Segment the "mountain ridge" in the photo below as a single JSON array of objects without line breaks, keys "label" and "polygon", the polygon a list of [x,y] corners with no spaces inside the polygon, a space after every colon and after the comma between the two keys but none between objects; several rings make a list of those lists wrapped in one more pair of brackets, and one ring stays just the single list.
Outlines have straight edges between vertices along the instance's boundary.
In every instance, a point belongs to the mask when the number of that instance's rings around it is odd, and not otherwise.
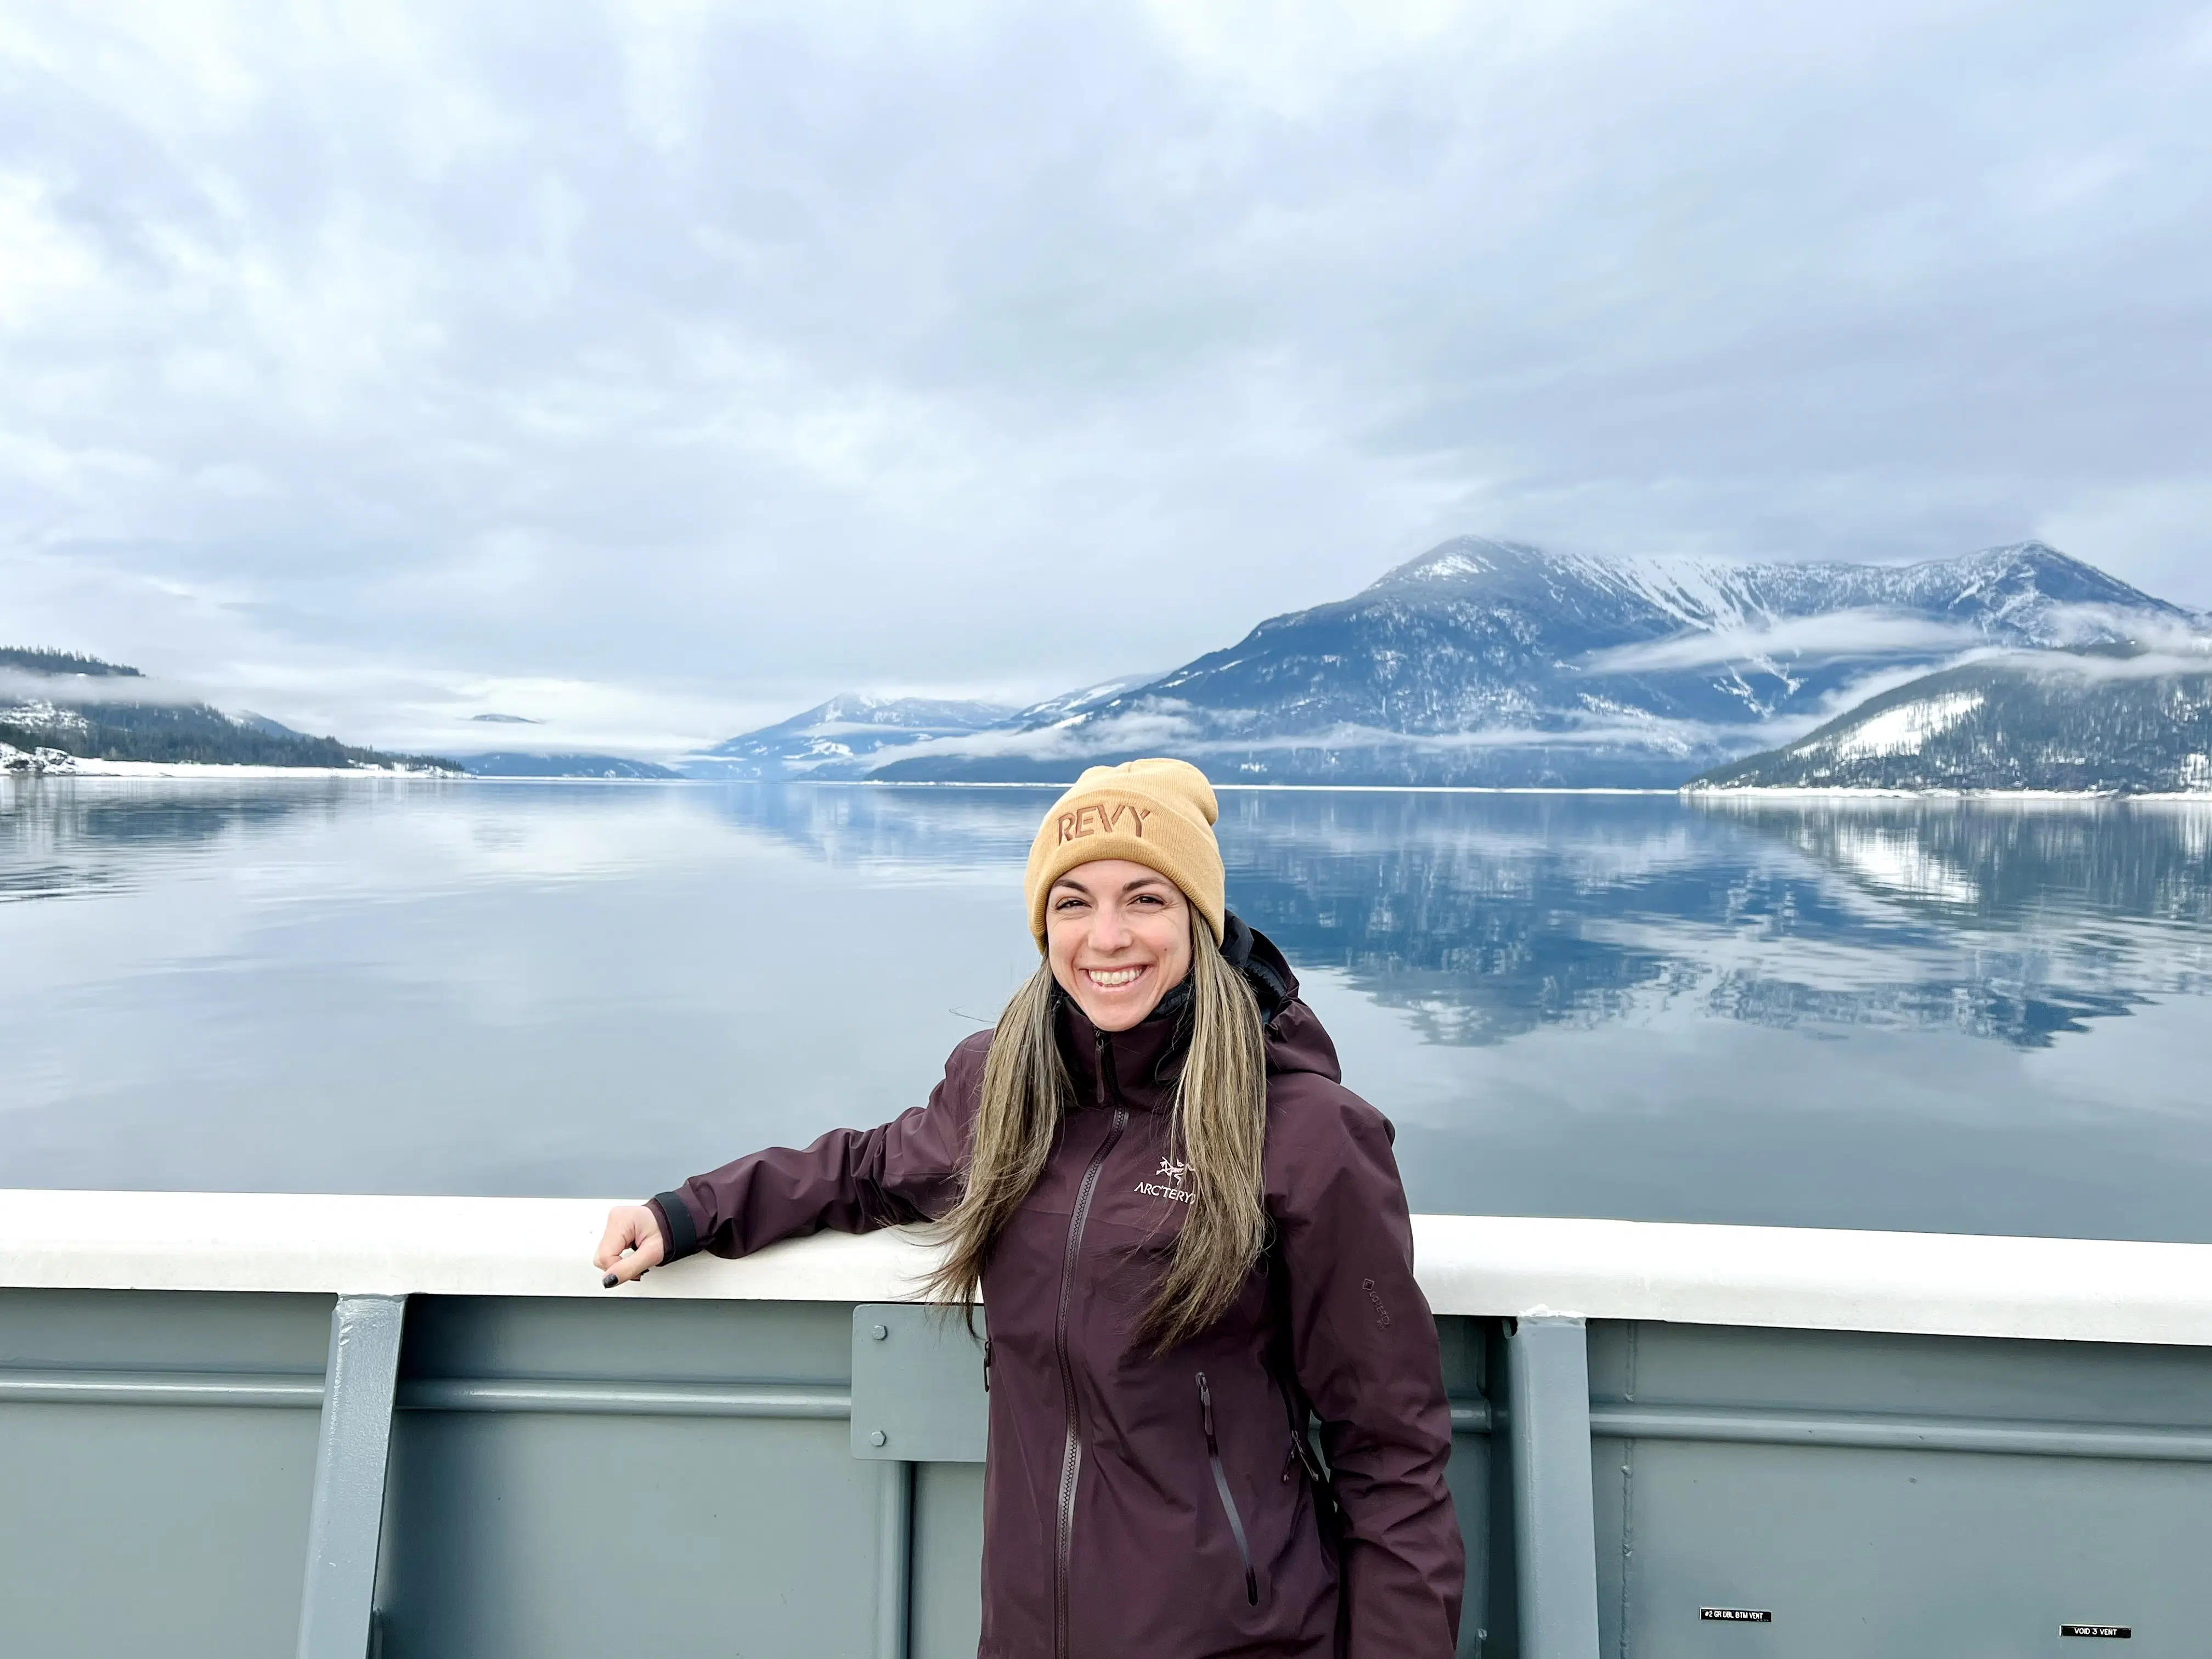
[{"label": "mountain ridge", "polygon": [[[2105,665],[2029,691],[1995,668],[1978,693],[2033,729],[2091,734],[2100,719],[2138,734],[2135,779],[2190,776],[2141,725],[2156,708],[2092,686],[2145,678],[2159,653],[2212,653],[2212,618],[2166,601],[2038,540],[1901,565],[1554,552],[1522,542],[1463,535],[1396,564],[1348,596],[1261,619],[1234,643],[1158,673],[1117,675],[1019,708],[994,702],[848,692],[665,765],[617,755],[498,750],[466,757],[459,767],[487,775],[1064,783],[1085,766],[1170,752],[1195,759],[1223,784],[1623,787],[1723,787],[1745,763],[1796,776],[1819,758],[1806,742],[1849,743],[1855,715],[1875,719],[1912,702],[1899,690],[1990,657]],[[139,671],[72,652],[0,649],[0,741],[108,758],[356,767],[455,763],[349,748],[268,720],[128,687]],[[2030,762],[2007,760],[1989,775],[2027,777]],[[2040,763],[2072,777],[2066,757],[2045,745]],[[2066,696],[2097,702],[2101,713],[2068,714]],[[538,723],[497,713],[471,717],[492,724]]]},{"label": "mountain ridge", "polygon": [[1978,647],[2113,647],[2200,626],[2201,618],[2038,541],[1906,565],[1736,562],[1551,553],[1527,544],[1462,536],[1394,568],[1350,597],[1264,619],[1235,643],[1061,719],[1024,721],[899,746],[866,773],[886,781],[1058,781],[1082,766],[1170,750],[1200,759],[1225,781],[1332,783],[1674,787],[1690,775],[1830,717],[1877,678],[1931,668]]},{"label": "mountain ridge", "polygon": [[980,702],[842,693],[782,721],[728,739],[684,758],[683,774],[696,778],[755,781],[809,777],[825,780],[852,780],[866,775],[882,750],[929,738],[957,736],[984,729],[1020,713],[1014,706]]},{"label": "mountain ridge", "polygon": [[1685,787],[1697,794],[1750,790],[1966,792],[2038,791],[2103,794],[2212,795],[2212,660],[2153,654],[2040,655],[1993,657],[1938,672],[1882,693],[1792,744],[1714,769]]},{"label": "mountain ridge", "polygon": [[175,764],[247,765],[366,770],[452,770],[451,763],[437,757],[393,754],[299,732],[251,711],[234,714],[197,701],[130,701],[116,696],[85,696],[92,681],[106,693],[115,681],[146,678],[138,669],[71,653],[6,647],[0,650],[0,667],[16,690],[1,685],[0,745],[15,752],[7,763],[9,770],[43,769],[42,750],[79,759]]}]

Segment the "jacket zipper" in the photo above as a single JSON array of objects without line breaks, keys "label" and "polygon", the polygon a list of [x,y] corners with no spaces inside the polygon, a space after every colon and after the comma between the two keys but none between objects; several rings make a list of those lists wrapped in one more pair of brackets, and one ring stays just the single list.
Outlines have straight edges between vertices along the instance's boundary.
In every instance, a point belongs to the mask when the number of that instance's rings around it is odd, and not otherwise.
[{"label": "jacket zipper", "polygon": [[1230,1524],[1243,1565],[1249,1604],[1256,1607],[1259,1601],[1255,1573],[1246,1532],[1228,1481],[1218,1447],[1209,1385],[1203,1371],[1196,1373],[1196,1386],[1201,1407],[1202,1424],[1213,1481]]},{"label": "jacket zipper", "polygon": [[1316,1457],[1306,1430],[1306,1413],[1301,1413],[1291,1389],[1279,1383],[1278,1388],[1282,1395],[1289,1424],[1288,1444],[1280,1480],[1287,1483],[1294,1468],[1301,1468],[1317,1493],[1328,1480]]},{"label": "jacket zipper", "polygon": [[[1054,1585],[1055,1650],[1058,1659],[1066,1659],[1070,1650],[1070,1579],[1075,1498],[1081,1459],[1076,1383],[1067,1341],[1073,1297],[1083,1233],[1103,1165],[1126,1128],[1129,1109],[1117,1103],[1109,1130],[1086,1168],[1069,1223],[1056,1322],[1055,1344],[1063,1388],[1066,1431],[1057,1510]],[[1109,1090],[1118,1103],[1120,1095],[1109,1036],[1097,1033],[1097,1054],[1099,1078],[1098,1104],[1105,1105]]]}]

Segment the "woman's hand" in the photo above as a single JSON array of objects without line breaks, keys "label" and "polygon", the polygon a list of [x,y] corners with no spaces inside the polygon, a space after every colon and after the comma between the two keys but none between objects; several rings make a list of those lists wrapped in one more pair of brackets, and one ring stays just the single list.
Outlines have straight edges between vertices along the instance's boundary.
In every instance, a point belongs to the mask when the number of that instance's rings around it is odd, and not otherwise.
[{"label": "woman's hand", "polygon": [[607,1226],[593,1260],[596,1266],[605,1273],[605,1287],[635,1280],[662,1261],[665,1246],[654,1213],[647,1206],[618,1206],[610,1212]]}]

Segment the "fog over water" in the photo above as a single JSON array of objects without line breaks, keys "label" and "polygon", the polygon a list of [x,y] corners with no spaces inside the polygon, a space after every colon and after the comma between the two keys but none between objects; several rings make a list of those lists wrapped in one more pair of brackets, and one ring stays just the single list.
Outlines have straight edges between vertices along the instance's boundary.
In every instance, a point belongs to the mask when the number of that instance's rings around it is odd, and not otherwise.
[{"label": "fog over water", "polygon": [[[0,1089],[0,1186],[597,1194],[647,1192],[752,1147],[880,1120],[924,1099],[950,1045],[988,1019],[1036,959],[1019,917],[1019,866],[1047,791],[1006,789],[285,781],[266,784],[0,781],[0,994],[8,1014]],[[2211,1239],[2212,807],[2178,804],[1686,803],[1674,797],[1242,791],[1223,796],[1231,903],[1284,947],[1343,1054],[1347,1082],[1391,1115],[1417,1209]]]}]

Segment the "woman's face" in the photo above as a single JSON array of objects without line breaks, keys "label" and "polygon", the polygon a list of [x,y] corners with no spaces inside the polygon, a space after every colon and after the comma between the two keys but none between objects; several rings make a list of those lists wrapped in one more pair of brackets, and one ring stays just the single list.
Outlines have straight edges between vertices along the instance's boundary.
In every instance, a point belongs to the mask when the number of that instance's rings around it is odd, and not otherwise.
[{"label": "woman's face", "polygon": [[1047,895],[1047,957],[1055,980],[1098,1030],[1118,1032],[1133,1027],[1152,1012],[1164,994],[1183,980],[1190,968],[1192,916],[1188,901],[1172,881],[1144,866],[1127,860],[1104,860],[1082,864],[1059,878]]}]

